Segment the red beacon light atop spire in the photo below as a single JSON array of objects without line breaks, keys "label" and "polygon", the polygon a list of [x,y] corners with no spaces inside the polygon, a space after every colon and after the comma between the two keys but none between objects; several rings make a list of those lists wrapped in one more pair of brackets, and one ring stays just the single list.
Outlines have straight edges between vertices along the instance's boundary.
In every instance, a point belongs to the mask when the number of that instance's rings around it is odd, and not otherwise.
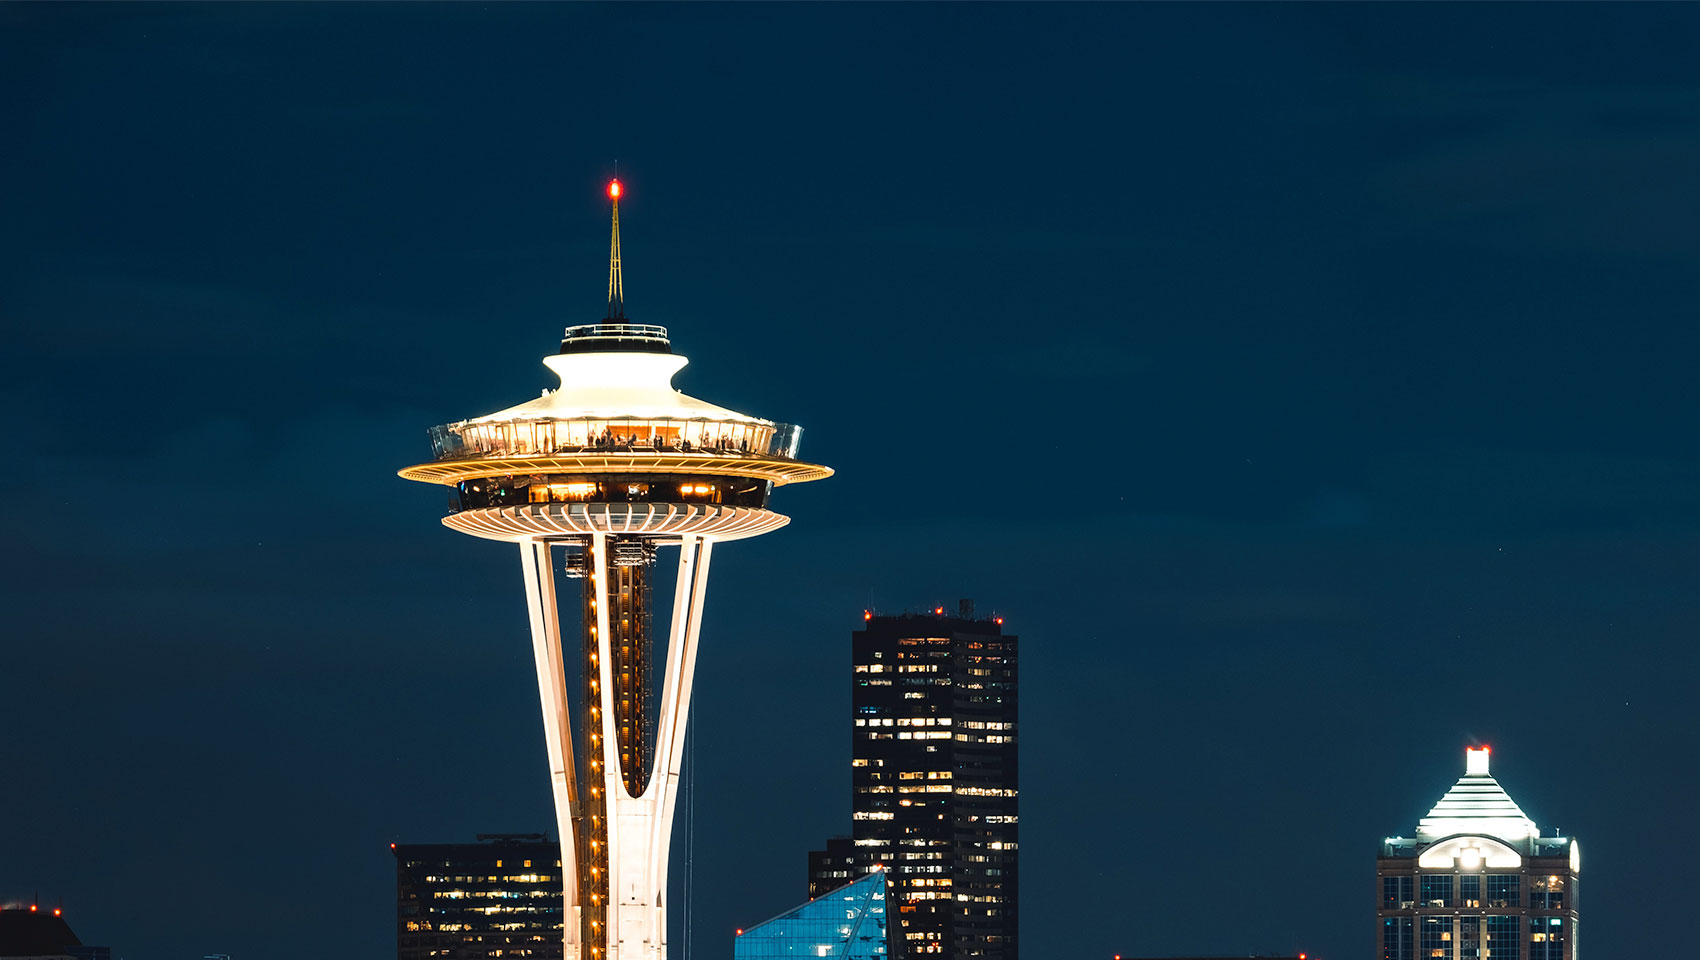
[{"label": "red beacon light atop spire", "polygon": [[621,196],[623,192],[623,186],[617,178],[610,180],[607,189],[607,194],[611,200],[617,201]]}]

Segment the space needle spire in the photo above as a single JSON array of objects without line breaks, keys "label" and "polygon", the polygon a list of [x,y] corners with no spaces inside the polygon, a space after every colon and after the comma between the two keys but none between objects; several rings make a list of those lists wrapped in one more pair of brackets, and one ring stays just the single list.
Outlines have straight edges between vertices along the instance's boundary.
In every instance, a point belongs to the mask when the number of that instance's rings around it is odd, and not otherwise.
[{"label": "space needle spire", "polygon": [[[775,487],[830,477],[831,468],[798,459],[800,428],[722,407],[675,390],[670,381],[689,361],[674,351],[665,326],[630,323],[624,315],[617,205],[624,188],[616,178],[606,188],[614,205],[607,320],[565,328],[557,351],[542,361],[561,384],[515,406],[430,429],[432,460],[399,471],[407,479],[450,487],[449,530],[518,545],[561,854],[562,927],[559,956],[567,960],[666,960],[668,871],[711,557],[717,546],[785,527],[790,519],[769,509]],[[656,610],[656,591],[673,600]],[[568,697],[569,676],[579,695]]]},{"label": "space needle spire", "polygon": [[610,181],[607,188],[607,194],[612,202],[612,223],[608,291],[609,306],[607,320],[619,320],[625,318],[623,306],[623,287],[621,269],[621,251],[620,244],[618,202],[624,187],[616,177]]}]

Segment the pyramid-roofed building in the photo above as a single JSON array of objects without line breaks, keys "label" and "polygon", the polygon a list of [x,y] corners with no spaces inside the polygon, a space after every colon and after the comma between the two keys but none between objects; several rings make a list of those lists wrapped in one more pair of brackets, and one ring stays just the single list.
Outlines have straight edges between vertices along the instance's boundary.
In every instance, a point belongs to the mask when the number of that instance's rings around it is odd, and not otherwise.
[{"label": "pyramid-roofed building", "polygon": [[1511,798],[1500,784],[1488,773],[1490,749],[1467,749],[1467,768],[1465,773],[1419,823],[1416,831],[1418,839],[1433,840],[1465,833],[1482,834],[1515,844],[1540,835],[1538,827]]},{"label": "pyramid-roofed building", "polygon": [[1575,960],[1577,956],[1577,894],[1580,850],[1572,837],[1542,836],[1539,827],[1489,772],[1490,748],[1467,748],[1465,773],[1419,821],[1414,837],[1387,837],[1377,864],[1379,905],[1377,934],[1381,960],[1476,960],[1488,956],[1510,960]]}]

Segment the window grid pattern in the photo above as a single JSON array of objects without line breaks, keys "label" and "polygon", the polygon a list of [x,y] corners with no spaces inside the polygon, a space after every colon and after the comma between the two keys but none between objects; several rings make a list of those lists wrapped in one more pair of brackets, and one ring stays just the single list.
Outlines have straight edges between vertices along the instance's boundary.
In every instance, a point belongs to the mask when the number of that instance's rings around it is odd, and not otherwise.
[{"label": "window grid pattern", "polygon": [[1409,917],[1385,918],[1383,926],[1383,960],[1414,960],[1413,929],[1413,919]]},{"label": "window grid pattern", "polygon": [[734,941],[734,960],[791,960],[808,957],[837,958],[844,960],[883,960],[888,956],[886,914],[886,875],[875,871],[859,880],[739,934]]},{"label": "window grid pattern", "polygon": [[1565,919],[1560,917],[1532,917],[1529,922],[1530,942],[1529,960],[1564,960],[1565,926]]},{"label": "window grid pattern", "polygon": [[1453,918],[1448,916],[1441,917],[1421,917],[1420,924],[1419,958],[1452,958],[1453,934]]},{"label": "window grid pattern", "polygon": [[1522,929],[1522,918],[1515,916],[1487,916],[1486,921],[1487,948],[1491,953],[1492,960],[1519,960]]}]

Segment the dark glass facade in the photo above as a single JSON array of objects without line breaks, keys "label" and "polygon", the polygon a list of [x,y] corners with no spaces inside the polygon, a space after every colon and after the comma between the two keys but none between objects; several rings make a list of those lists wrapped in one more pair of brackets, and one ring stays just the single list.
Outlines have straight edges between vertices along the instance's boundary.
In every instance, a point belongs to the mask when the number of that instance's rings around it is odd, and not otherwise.
[{"label": "dark glass facade", "polygon": [[[1525,856],[1517,867],[1420,867],[1416,856],[1384,856],[1378,860],[1379,892],[1380,957],[1384,960],[1473,960],[1487,955],[1497,960],[1577,960],[1569,935],[1577,922],[1572,900],[1577,880],[1567,853],[1559,856]],[[1413,903],[1407,899],[1414,886],[1420,899]]]},{"label": "dark glass facade", "polygon": [[[890,889],[892,954],[900,957],[1017,958],[1019,823],[1018,711],[1018,638],[1004,633],[999,618],[975,618],[965,601],[956,615],[868,616],[852,637],[852,854],[858,869],[885,865]],[[811,864],[830,864],[832,848],[811,855]],[[827,880],[811,871],[814,889]]]},{"label": "dark glass facade", "polygon": [[398,960],[486,960],[490,958],[562,958],[563,951],[561,850],[559,844],[538,835],[491,835],[476,843],[396,845]]},{"label": "dark glass facade", "polygon": [[809,852],[808,883],[808,897],[814,898],[846,884],[866,871],[859,868],[853,839],[847,836],[829,838],[825,850]]}]

